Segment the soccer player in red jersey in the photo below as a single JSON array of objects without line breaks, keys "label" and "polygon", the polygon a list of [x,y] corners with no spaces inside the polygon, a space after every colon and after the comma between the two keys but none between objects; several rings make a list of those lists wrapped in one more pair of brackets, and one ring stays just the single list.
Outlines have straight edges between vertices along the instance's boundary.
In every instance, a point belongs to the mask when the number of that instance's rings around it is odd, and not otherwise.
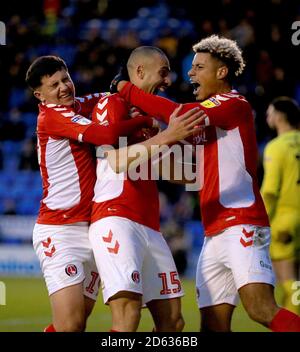
[{"label": "soccer player in red jersey", "polygon": [[[172,254],[164,238],[160,232],[158,191],[156,181],[150,178],[133,180],[126,172],[116,174],[109,165],[108,160],[98,159],[97,163],[97,178],[93,203],[92,217],[89,235],[103,287],[103,298],[105,303],[109,305],[112,315],[112,331],[132,332],[137,330],[140,319],[142,306],[146,305],[151,312],[155,325],[155,331],[182,331],[184,324],[181,309],[180,297],[184,295]],[[142,46],[132,51],[127,63],[128,72],[131,81],[146,92],[154,94],[159,91],[165,90],[170,84],[170,66],[169,61],[164,53],[156,47]],[[129,118],[130,112],[133,108],[118,93],[101,98],[93,113],[93,121],[99,121],[110,129],[114,129],[117,124]],[[146,139],[150,130],[143,130],[130,136],[130,144]]]},{"label": "soccer player in red jersey", "polygon": [[[202,331],[230,331],[232,314],[239,296],[250,318],[275,331],[300,331],[300,318],[293,313],[278,306],[274,298],[274,275],[269,254],[270,233],[268,217],[260,194],[256,176],[257,148],[253,116],[251,107],[244,97],[231,89],[234,77],[241,74],[245,66],[240,50],[234,41],[214,35],[202,40],[192,47],[195,53],[189,74],[197,102],[184,104],[182,111],[186,111],[199,105],[208,116],[203,122],[205,138],[194,138],[194,143],[201,141],[200,149],[204,154],[204,185],[199,193],[202,220],[205,228],[205,240],[198,262],[196,279]],[[171,112],[179,105],[167,99],[147,94],[130,83],[122,81],[122,77],[116,77],[113,84],[127,101],[148,113],[167,122]]]},{"label": "soccer player in red jersey", "polygon": [[[29,68],[26,75],[26,80],[34,95],[40,101],[37,125],[38,149],[38,154],[43,187],[43,196],[38,217],[33,234],[33,245],[39,259],[50,297],[53,319],[53,324],[46,328],[45,331],[84,331],[87,318],[92,310],[98,291],[99,277],[88,236],[88,230],[91,214],[91,204],[96,177],[94,157],[89,144],[99,145],[104,144],[115,145],[120,135],[127,135],[140,128],[152,126],[153,122],[152,118],[145,116],[121,122],[112,130],[90,120],[92,110],[100,97],[108,94],[91,94],[81,98],[75,98],[75,89],[66,65],[61,58],[54,56],[43,56],[35,60]],[[181,132],[189,136],[189,127],[183,126],[178,119],[163,137],[172,142],[177,133],[175,128],[182,127]]]}]

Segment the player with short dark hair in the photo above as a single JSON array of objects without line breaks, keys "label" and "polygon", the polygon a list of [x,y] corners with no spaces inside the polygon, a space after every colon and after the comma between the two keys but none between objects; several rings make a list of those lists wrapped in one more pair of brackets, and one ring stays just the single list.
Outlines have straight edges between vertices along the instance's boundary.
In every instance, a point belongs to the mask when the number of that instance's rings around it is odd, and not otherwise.
[{"label": "player with short dark hair", "polygon": [[[184,104],[182,112],[198,106],[202,108],[208,117],[203,121],[205,138],[195,138],[193,143],[200,142],[200,149],[204,156],[204,185],[199,195],[202,220],[205,228],[205,241],[198,261],[196,284],[199,295],[198,300],[201,316],[201,331],[230,331],[232,314],[239,295],[249,317],[274,331],[300,331],[300,319],[297,315],[278,306],[274,297],[274,285],[275,281],[269,254],[270,234],[268,217],[260,193],[256,176],[257,156],[257,148],[252,108],[245,98],[232,89],[232,78],[241,74],[245,65],[240,50],[234,41],[213,35],[192,46],[195,53],[189,75],[197,102]],[[148,113],[167,122],[171,112],[179,105],[167,99],[147,94],[130,83],[120,82],[122,77],[116,77],[113,84],[127,101]]]},{"label": "player with short dark hair", "polygon": [[264,151],[264,177],[261,190],[267,211],[270,219],[272,239],[270,247],[270,253],[278,283],[284,292],[282,302],[284,307],[298,314],[300,313],[300,305],[292,299],[297,288],[294,283],[299,280],[298,276],[300,248],[300,133],[299,129],[300,121],[300,112],[298,103],[291,98],[282,96],[275,99],[271,102],[267,110],[267,122],[270,128],[276,130],[278,136],[267,144]]},{"label": "player with short dark hair", "polygon": [[[96,93],[75,99],[75,88],[64,61],[57,56],[43,56],[35,60],[28,69],[26,79],[33,91],[34,96],[40,101],[37,124],[38,156],[43,186],[43,195],[38,217],[33,234],[33,245],[39,259],[48,290],[52,309],[53,323],[44,331],[84,331],[87,319],[93,307],[98,291],[99,277],[88,236],[88,229],[91,216],[91,204],[96,177],[95,168],[95,160],[90,145],[116,145],[119,136],[125,136],[143,127],[153,126],[153,118],[146,116],[119,122],[113,130],[90,120],[91,113],[99,98],[108,95],[108,93]],[[167,131],[156,138],[154,142],[158,140],[173,142],[192,133],[193,127],[197,121],[197,115],[189,120],[181,122],[179,118],[170,125]]]},{"label": "player with short dark hair", "polygon": [[[92,221],[89,234],[93,249],[95,258],[101,277],[103,285],[103,298],[105,303],[109,305],[112,315],[112,331],[133,332],[137,329],[140,321],[142,305],[146,305],[151,312],[157,332],[168,331],[182,331],[184,324],[181,309],[180,297],[184,295],[172,254],[160,230],[159,203],[156,181],[151,179],[142,179],[132,180],[127,172],[121,173],[117,176],[109,166],[109,161],[99,159],[97,169],[97,178],[93,203]],[[130,80],[146,92],[154,94],[160,91],[164,91],[170,84],[170,66],[169,61],[165,54],[158,48],[150,46],[141,46],[131,52],[127,64]],[[130,113],[141,114],[139,110],[131,106],[118,94],[113,94],[100,100],[93,113],[93,121],[99,120],[111,130],[120,122],[129,118]],[[152,133],[156,134],[158,131],[144,129],[128,137],[131,144],[150,138]],[[147,164],[151,170],[151,162]]]},{"label": "player with short dark hair", "polygon": [[27,71],[25,80],[29,87],[33,90],[41,86],[42,82],[41,81],[44,76],[51,76],[58,71],[63,70],[68,71],[67,65],[63,59],[59,57],[50,55],[46,56],[39,57],[33,62]]}]

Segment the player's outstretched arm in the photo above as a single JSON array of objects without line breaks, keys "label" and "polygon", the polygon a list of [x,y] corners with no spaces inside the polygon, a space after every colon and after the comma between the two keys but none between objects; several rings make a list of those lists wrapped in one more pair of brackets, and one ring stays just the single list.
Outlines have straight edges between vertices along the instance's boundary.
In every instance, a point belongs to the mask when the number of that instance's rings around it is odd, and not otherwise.
[{"label": "player's outstretched arm", "polygon": [[200,128],[199,126],[206,116],[203,111],[200,110],[199,107],[192,109],[181,115],[179,114],[183,106],[179,106],[171,115],[168,127],[163,131],[151,138],[141,143],[114,150],[110,150],[106,152],[106,156],[112,169],[117,173],[124,172],[134,168],[143,163],[160,152],[164,152],[168,147],[168,145],[184,139],[193,134],[199,132]]}]

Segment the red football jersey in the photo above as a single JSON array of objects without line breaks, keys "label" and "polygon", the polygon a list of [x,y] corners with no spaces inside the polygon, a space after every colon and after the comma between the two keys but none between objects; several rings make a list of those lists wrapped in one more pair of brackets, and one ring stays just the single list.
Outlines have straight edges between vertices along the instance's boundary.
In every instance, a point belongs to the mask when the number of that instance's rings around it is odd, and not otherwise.
[{"label": "red football jersey", "polygon": [[91,209],[91,202],[93,195],[93,188],[96,180],[95,169],[95,163],[91,148],[88,144],[82,143],[83,135],[87,128],[92,124],[91,120],[86,118],[91,116],[92,110],[95,105],[103,94],[96,93],[75,99],[74,107],[69,107],[52,104],[39,104],[39,113],[37,122],[38,156],[43,187],[43,193],[37,222],[41,224],[64,224],[73,223],[81,221],[90,221]]},{"label": "red football jersey", "polygon": [[[156,181],[151,179],[143,180],[142,179],[132,180],[129,178],[127,173],[123,173],[116,175],[110,167],[106,159],[97,159],[97,178],[94,193],[92,212],[92,223],[102,218],[110,216],[118,216],[126,218],[159,231],[159,206],[158,191]],[[94,121],[113,129],[122,121],[129,119],[130,107],[118,94],[114,94],[101,99],[95,108],[92,117]],[[141,136],[137,129],[133,134],[139,141]],[[130,137],[131,143],[136,142]]]},{"label": "red football jersey", "polygon": [[[269,226],[267,214],[260,194],[256,175],[258,155],[253,115],[251,107],[244,97],[235,92],[216,95],[200,103],[199,102],[183,104],[181,114],[195,107],[200,107],[208,116],[203,123],[205,127],[201,135],[193,137],[193,143],[198,145],[204,156],[204,183],[200,195],[200,204],[202,219],[205,230],[205,234],[209,236],[218,233],[231,226],[241,224],[250,224],[262,226]],[[147,113],[168,122],[170,115],[179,104],[164,98],[147,94],[130,83],[127,83],[120,93],[128,102],[140,108]]]}]

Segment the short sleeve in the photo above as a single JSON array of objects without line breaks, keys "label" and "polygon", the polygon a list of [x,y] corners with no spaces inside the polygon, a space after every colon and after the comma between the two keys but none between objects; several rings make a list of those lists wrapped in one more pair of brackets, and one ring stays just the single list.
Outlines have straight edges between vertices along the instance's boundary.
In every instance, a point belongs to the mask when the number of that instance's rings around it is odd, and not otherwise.
[{"label": "short sleeve", "polygon": [[68,138],[82,142],[82,137],[87,128],[92,124],[92,121],[81,115],[77,114],[70,108],[62,106],[54,105],[55,106],[47,105],[45,113],[45,132],[50,135],[56,137]]},{"label": "short sleeve", "polygon": [[101,98],[95,107],[93,113],[92,118],[93,122],[110,127],[117,123],[121,121],[128,120],[129,118],[128,113],[129,115],[129,110],[128,105],[123,98],[121,98],[117,93],[112,95]]}]

